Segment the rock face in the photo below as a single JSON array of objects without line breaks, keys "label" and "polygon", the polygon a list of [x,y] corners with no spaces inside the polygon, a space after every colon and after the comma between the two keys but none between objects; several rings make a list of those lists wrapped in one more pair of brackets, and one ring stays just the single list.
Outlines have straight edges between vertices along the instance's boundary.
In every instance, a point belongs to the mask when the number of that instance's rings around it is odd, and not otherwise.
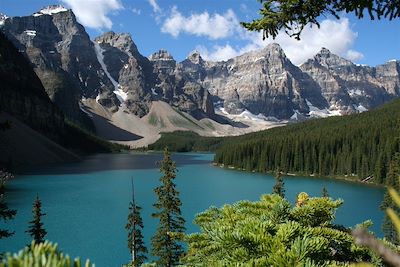
[{"label": "rock face", "polygon": [[374,68],[366,66],[359,66],[334,54],[324,48],[314,57],[299,67],[294,66],[286,57],[282,49],[276,44],[272,44],[261,50],[244,54],[224,62],[208,62],[203,60],[198,52],[193,53],[181,63],[184,72],[203,86],[215,97],[217,105],[223,106],[225,112],[233,114],[241,113],[247,110],[254,114],[261,114],[267,117],[275,117],[279,119],[296,119],[299,115],[316,117],[362,112],[382,104],[399,95],[400,75],[399,61],[392,61]]},{"label": "rock face", "polygon": [[309,60],[300,67],[303,71],[309,75],[318,83],[321,88],[323,97],[327,100],[331,108],[343,111],[343,113],[349,113],[366,110],[381,105],[394,97],[399,95],[398,89],[400,76],[398,70],[398,63],[392,62],[373,68],[365,66],[358,66],[349,61],[331,53],[328,49],[323,48],[314,58]]},{"label": "rock face", "polygon": [[233,114],[237,114],[247,110],[254,114],[262,114],[266,116],[281,118],[289,118],[295,110],[305,113],[309,111],[306,100],[307,99],[312,102],[314,106],[321,108],[327,108],[327,102],[321,96],[321,91],[319,86],[307,75],[289,61],[278,44],[271,44],[265,48],[255,52],[251,52],[224,62],[205,62],[197,52],[193,53],[181,64],[184,72],[204,86],[213,95],[223,102],[223,106],[226,112]]},{"label": "rock face", "polygon": [[121,104],[125,105],[127,111],[132,113],[141,117],[145,115],[149,112],[152,101],[156,101],[161,100],[181,110],[197,117],[205,116],[210,117],[214,115],[214,108],[208,91],[193,79],[186,75],[170,54],[165,50],[161,50],[153,54],[148,58],[143,57],[138,51],[137,48],[129,34],[117,34],[113,32],[108,32],[103,35],[96,38],[95,43],[100,46],[105,66],[115,83],[116,89],[120,94],[125,96],[121,99]]},{"label": "rock face", "polygon": [[110,81],[102,70],[95,53],[94,47],[82,25],[77,22],[75,16],[72,11],[63,8],[59,6],[50,6],[30,16],[9,18],[4,21],[2,29],[8,37],[20,51],[24,53],[33,65],[36,73],[38,75],[51,99],[63,110],[68,117],[78,121],[84,120],[84,115],[79,107],[80,98],[95,97],[100,94],[104,97],[108,97],[111,108],[117,100],[112,93],[112,85]]},{"label": "rock face", "polygon": [[394,61],[375,67],[359,66],[334,54],[324,48],[314,57],[299,67],[292,64],[278,44],[271,44],[261,50],[250,52],[223,62],[211,62],[204,60],[198,52],[192,52],[183,62],[176,62],[172,55],[165,50],[158,51],[148,57],[141,56],[130,34],[109,32],[98,37],[92,42],[82,25],[78,23],[72,11],[59,6],[50,6],[30,16],[9,18],[0,14],[0,26],[2,30],[14,44],[30,61],[50,97],[65,113],[68,117],[80,121],[85,121],[85,115],[80,109],[80,103],[86,99],[92,99],[112,113],[119,110],[142,117],[148,114],[154,101],[164,101],[176,109],[187,113],[198,119],[215,117],[214,108],[219,109],[222,113],[239,114],[253,114],[283,120],[346,114],[366,111],[400,95],[400,62]]},{"label": "rock face", "polygon": [[28,125],[32,128],[53,139],[57,139],[58,133],[64,129],[64,116],[60,110],[52,103],[44,90],[40,80],[32,69],[28,60],[20,54],[16,48],[12,44],[1,32],[0,35],[0,78],[1,82],[0,93],[0,112],[5,112],[13,116]]}]

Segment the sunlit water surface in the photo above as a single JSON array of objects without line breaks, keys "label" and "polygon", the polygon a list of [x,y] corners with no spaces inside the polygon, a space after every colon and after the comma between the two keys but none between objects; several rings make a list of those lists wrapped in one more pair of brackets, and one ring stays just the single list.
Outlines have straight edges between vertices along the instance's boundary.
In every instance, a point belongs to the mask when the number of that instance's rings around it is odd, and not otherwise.
[{"label": "sunlit water surface", "polygon": [[[58,243],[61,249],[74,257],[89,258],[99,267],[108,266],[120,266],[129,261],[130,255],[127,246],[127,235],[124,228],[131,198],[131,177],[134,181],[136,201],[143,208],[142,213],[145,227],[144,234],[147,245],[158,223],[151,215],[156,198],[153,190],[159,183],[160,173],[156,164],[161,158],[161,154],[151,153],[134,153],[130,154],[104,154],[88,157],[82,162],[38,169],[17,177],[8,184],[7,200],[10,207],[18,211],[16,218],[5,226],[16,232],[13,237],[0,241],[0,251],[10,251],[15,252],[31,241],[25,231],[32,216],[32,203],[37,194],[43,202],[43,211],[48,214],[42,218],[48,234],[47,239]],[[222,169],[211,165],[213,154],[173,154],[179,170],[176,181],[183,205],[182,210],[188,233],[198,230],[192,222],[195,215],[213,205],[219,207],[226,203],[233,203],[239,200],[258,200],[260,195],[271,192],[275,179],[269,175]],[[345,203],[338,211],[336,222],[348,226],[353,226],[370,218],[374,223],[372,230],[381,237],[380,225],[384,214],[378,209],[384,194],[383,188],[327,179],[298,177],[285,177],[286,196],[293,203],[297,193],[304,191],[313,196],[320,196],[323,186],[327,188],[331,197],[344,199]]]}]

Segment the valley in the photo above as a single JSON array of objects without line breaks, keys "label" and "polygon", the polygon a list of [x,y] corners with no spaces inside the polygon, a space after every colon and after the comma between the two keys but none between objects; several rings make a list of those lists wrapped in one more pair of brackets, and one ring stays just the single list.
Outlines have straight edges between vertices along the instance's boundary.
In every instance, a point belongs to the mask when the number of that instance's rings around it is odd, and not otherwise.
[{"label": "valley", "polygon": [[[125,0],[57,0],[53,6],[44,0],[19,0],[18,6],[11,0],[3,0],[0,7],[0,266],[104,266],[166,266],[310,266],[397,266],[400,261],[400,137],[400,62],[397,51],[398,34],[389,35],[388,24],[379,24],[383,31],[357,23],[365,11],[390,20],[400,17],[400,8],[392,1],[310,1],[260,1],[236,3],[226,0],[207,3],[151,0],[130,2]],[[261,17],[248,23],[257,11]]]}]

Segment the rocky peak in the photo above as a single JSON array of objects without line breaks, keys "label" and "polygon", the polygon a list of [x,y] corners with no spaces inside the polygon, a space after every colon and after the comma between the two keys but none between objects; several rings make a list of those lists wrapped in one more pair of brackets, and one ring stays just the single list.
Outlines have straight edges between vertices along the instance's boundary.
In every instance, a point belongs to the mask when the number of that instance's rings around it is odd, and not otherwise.
[{"label": "rocky peak", "polygon": [[162,49],[156,52],[151,55],[150,54],[149,60],[154,61],[175,61],[171,54],[166,50],[164,49]]},{"label": "rocky peak", "polygon": [[149,59],[152,63],[154,68],[154,72],[160,72],[164,74],[172,75],[174,71],[176,66],[176,62],[173,58],[172,55],[166,50],[162,49],[150,55]]},{"label": "rocky peak", "polygon": [[187,58],[190,61],[194,64],[202,64],[204,61],[200,54],[197,50],[195,50],[191,52]]},{"label": "rocky peak", "polygon": [[9,17],[8,16],[2,13],[0,13],[0,28],[3,24],[4,25],[5,20]]},{"label": "rocky peak", "polygon": [[328,57],[332,54],[330,50],[324,47],[322,47],[318,54],[323,55]]},{"label": "rocky peak", "polygon": [[235,62],[235,64],[239,63],[244,64],[250,64],[257,63],[257,65],[263,65],[267,62],[270,64],[277,66],[278,65],[282,66],[290,62],[287,58],[283,50],[279,44],[275,43],[272,43],[259,50],[248,52],[242,55],[232,59],[227,62]]},{"label": "rocky peak", "polygon": [[100,44],[107,44],[120,50],[128,54],[133,55],[138,53],[138,50],[134,42],[133,42],[131,34],[127,33],[116,33],[112,31],[109,31],[100,36],[96,38],[95,37],[95,42],[99,43]]},{"label": "rocky peak", "polygon": [[331,51],[326,48],[323,47],[320,51],[321,52],[317,53],[314,57],[314,60],[320,64],[320,65],[325,67],[327,68],[331,68],[347,66],[354,66],[354,64],[350,61],[343,58],[335,54],[331,53]]},{"label": "rocky peak", "polygon": [[271,43],[262,49],[255,52],[257,54],[252,56],[257,56],[257,58],[263,57],[270,60],[274,60],[273,61],[277,59],[285,61],[287,60],[287,58],[283,50],[279,44],[275,43]]}]

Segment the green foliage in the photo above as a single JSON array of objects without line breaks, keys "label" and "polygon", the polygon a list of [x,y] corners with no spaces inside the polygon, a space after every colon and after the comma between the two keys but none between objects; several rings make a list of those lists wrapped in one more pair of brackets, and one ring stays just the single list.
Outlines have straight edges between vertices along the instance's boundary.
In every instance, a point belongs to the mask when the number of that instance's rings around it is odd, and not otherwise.
[{"label": "green foliage", "polygon": [[[9,209],[6,200],[6,193],[5,186],[6,182],[14,177],[13,175],[7,172],[0,171],[0,219],[1,221],[6,222],[13,219],[17,213],[17,212],[18,211]],[[5,229],[0,229],[0,240],[4,238],[6,238],[11,236],[15,233]],[[1,250],[0,253],[0,260],[2,256]]]},{"label": "green foliage", "polygon": [[44,239],[48,232],[44,229],[43,224],[41,220],[42,216],[46,215],[47,214],[41,212],[41,202],[38,196],[37,196],[33,204],[33,209],[32,211],[33,215],[33,219],[29,222],[30,225],[27,231],[24,232],[31,234],[30,235],[37,244],[43,243],[46,240]]},{"label": "green foliage", "polygon": [[129,147],[109,142],[80,127],[72,122],[66,119],[65,124],[65,129],[61,141],[61,145],[69,149],[83,153],[103,153],[118,152],[124,149],[129,149]]},{"label": "green foliage", "polygon": [[250,171],[271,172],[279,167],[284,172],[290,172],[302,174],[313,174],[319,176],[346,176],[350,179],[361,181],[367,177],[374,176],[370,181],[377,183],[384,183],[390,162],[394,152],[399,151],[399,142],[398,135],[400,111],[400,100],[396,100],[377,109],[360,114],[341,117],[334,117],[309,121],[236,137],[225,140],[223,144],[216,152],[214,161],[225,166],[232,166]]},{"label": "green foliage", "polygon": [[[13,210],[9,209],[5,199],[5,185],[7,181],[13,178],[13,175],[7,172],[0,171],[0,219],[4,222],[6,222],[14,218],[16,214],[16,210]],[[0,229],[0,239],[9,237],[15,233],[13,233],[6,229]]]},{"label": "green foliage", "polygon": [[142,230],[144,226],[142,218],[140,212],[142,207],[137,206],[134,200],[130,203],[129,210],[128,220],[125,228],[128,232],[128,248],[132,255],[132,263],[128,266],[139,266],[144,263],[147,258],[145,254],[147,253],[147,249],[144,244]]},{"label": "green foliage", "polygon": [[72,260],[69,256],[62,253],[58,250],[57,245],[53,245],[47,241],[43,243],[37,244],[33,242],[30,246],[25,248],[18,253],[13,255],[9,254],[0,262],[0,267],[33,267],[31,266],[40,267],[79,267],[83,266],[88,267],[93,267],[96,265],[91,264],[89,260],[86,260],[85,264],[82,264],[79,258]]},{"label": "green foliage", "polygon": [[309,198],[300,205],[292,207],[289,202],[278,195],[263,195],[260,200],[255,202],[241,201],[232,205],[226,205],[219,209],[214,207],[196,216],[195,222],[202,231],[185,236],[189,246],[187,255],[183,259],[184,266],[276,266],[280,267],[295,266],[344,266],[352,262],[359,262],[364,261],[378,263],[370,251],[355,244],[349,230],[333,224],[336,209],[344,202],[340,200],[333,200],[329,198]]},{"label": "green foliage", "polygon": [[346,0],[257,0],[263,4],[260,13],[261,17],[249,23],[245,22],[240,23],[247,29],[253,31],[262,31],[264,39],[272,36],[274,39],[282,29],[292,37],[299,39],[302,31],[307,24],[320,26],[319,21],[322,16],[331,15],[339,19],[343,12],[348,13],[354,13],[359,19],[363,18],[366,12],[371,20],[385,18],[391,20],[400,17],[400,6],[398,0],[390,0],[386,1],[376,0],[354,0],[350,1]]},{"label": "green foliage", "polygon": [[[400,154],[397,153],[393,158],[389,165],[389,169],[386,181],[386,186],[393,188],[398,191],[400,191],[399,179],[400,175]],[[382,226],[382,230],[387,240],[395,244],[400,245],[399,241],[395,227],[392,221],[386,213],[384,219]],[[384,199],[382,203],[380,208],[384,211],[388,208],[395,210],[400,215],[400,207],[395,204],[388,191],[385,194]]]},{"label": "green foliage", "polygon": [[200,137],[197,133],[185,131],[176,131],[171,133],[162,133],[161,138],[154,143],[148,146],[148,149],[153,150],[162,151],[166,146],[171,151],[183,152],[196,151],[214,151],[222,142],[223,138],[215,137]]},{"label": "green foliage", "polygon": [[278,195],[283,198],[285,197],[285,193],[284,184],[283,178],[281,172],[278,170],[276,173],[275,181],[276,181],[274,186],[273,189],[273,193]]},{"label": "green foliage", "polygon": [[184,225],[185,221],[181,215],[181,202],[179,198],[179,192],[177,191],[173,182],[176,176],[176,164],[172,161],[170,153],[166,147],[164,153],[164,157],[160,164],[160,172],[164,174],[160,179],[161,185],[154,189],[154,191],[158,198],[158,202],[153,205],[156,208],[157,212],[153,213],[152,216],[159,219],[159,225],[152,239],[152,254],[158,257],[157,266],[174,266],[178,264],[180,256],[183,254],[183,247],[176,239],[176,237],[183,233],[185,229]]}]

